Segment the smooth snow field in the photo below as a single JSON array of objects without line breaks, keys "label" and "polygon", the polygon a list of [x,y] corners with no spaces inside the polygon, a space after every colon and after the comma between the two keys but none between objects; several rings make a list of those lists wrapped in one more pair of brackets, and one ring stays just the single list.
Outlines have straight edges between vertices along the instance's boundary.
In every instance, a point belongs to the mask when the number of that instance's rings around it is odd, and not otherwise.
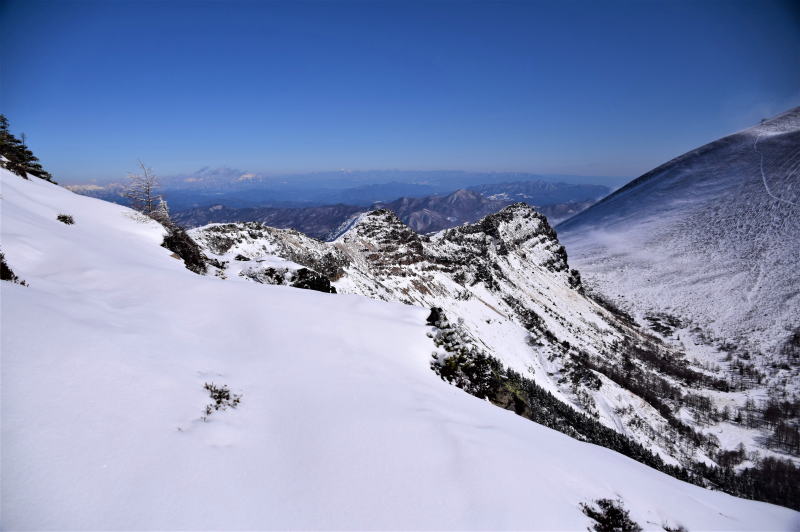
[{"label": "smooth snow field", "polygon": [[[684,483],[606,449],[574,440],[496,407],[442,381],[430,368],[432,344],[425,321],[428,309],[349,296],[252,283],[232,283],[191,273],[161,245],[164,230],[154,222],[137,220],[130,209],[77,195],[41,180],[26,181],[2,169],[2,250],[11,269],[30,286],[2,283],[2,527],[7,530],[342,529],[524,529],[585,530],[591,523],[578,504],[600,498],[620,498],[634,520],[647,529],[682,525],[689,530],[799,530],[800,514],[786,508],[737,498]],[[241,395],[241,405],[200,419],[211,398],[202,385],[213,382]],[[73,215],[74,226],[55,220],[58,213]]]},{"label": "smooth snow field", "polygon": [[633,313],[665,313],[686,319],[725,341],[731,342],[771,363],[784,362],[788,341],[800,328],[800,188],[800,106],[753,127],[702,146],[661,165],[557,227],[560,239],[586,282]]}]

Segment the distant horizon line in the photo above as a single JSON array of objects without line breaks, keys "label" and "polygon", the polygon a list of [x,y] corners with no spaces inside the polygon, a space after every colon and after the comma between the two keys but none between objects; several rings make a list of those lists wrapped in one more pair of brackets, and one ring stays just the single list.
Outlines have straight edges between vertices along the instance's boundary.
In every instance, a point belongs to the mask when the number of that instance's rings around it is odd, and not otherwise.
[{"label": "distant horizon line", "polygon": [[[375,173],[422,174],[426,173],[435,174],[454,174],[526,176],[533,176],[551,179],[560,177],[569,178],[632,179],[636,176],[629,175],[553,172],[546,172],[515,170],[469,170],[453,168],[445,169],[412,169],[390,168],[352,169],[342,168],[338,169],[295,171],[245,170],[230,166],[209,166],[201,166],[198,170],[164,174],[154,171],[157,177],[161,179],[176,179],[186,177],[213,177],[216,172],[217,176],[234,178],[235,174],[239,174],[238,178],[245,177],[249,179],[289,178],[310,176],[363,174]],[[82,179],[61,178],[58,183],[75,185],[104,183],[111,184],[124,181],[128,175],[137,173],[134,171],[118,177]],[[228,175],[223,175],[224,171],[228,171]]]}]

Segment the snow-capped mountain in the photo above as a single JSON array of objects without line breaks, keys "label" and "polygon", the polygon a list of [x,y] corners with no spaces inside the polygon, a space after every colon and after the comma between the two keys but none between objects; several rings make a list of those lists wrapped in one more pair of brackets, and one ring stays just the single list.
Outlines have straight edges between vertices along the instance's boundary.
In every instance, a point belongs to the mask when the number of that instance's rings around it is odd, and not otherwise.
[{"label": "snow-capped mountain", "polygon": [[[442,381],[429,367],[434,346],[424,308],[274,286],[226,282],[193,274],[160,245],[165,229],[125,208],[74,194],[42,180],[26,181],[2,169],[2,247],[6,263],[26,285],[2,281],[3,335],[2,515],[9,529],[342,528],[583,528],[590,522],[579,505],[602,497],[620,498],[636,520],[647,526],[741,529],[790,529],[798,523],[798,513],[776,506],[743,500],[681,482],[606,449],[571,439],[475,398]],[[568,289],[571,274],[555,261],[552,289]],[[529,250],[549,265],[553,250],[544,241]],[[498,218],[496,228],[501,234],[524,236]],[[355,243],[367,236],[363,226],[345,239]],[[73,224],[63,223],[57,215],[71,215]]]},{"label": "snow-capped mountain", "polygon": [[[665,463],[696,470],[696,463],[721,464],[742,444],[745,449],[734,465],[740,467],[757,462],[759,456],[785,456],[757,427],[743,427],[732,423],[748,403],[747,382],[695,360],[695,356],[721,357],[725,354],[712,346],[698,345],[691,352],[662,339],[668,324],[638,325],[612,306],[584,294],[579,274],[568,266],[566,253],[545,218],[526,204],[514,204],[473,224],[446,230],[431,236],[419,235],[401,222],[392,211],[381,210],[363,214],[343,228],[341,237],[332,242],[320,242],[293,230],[274,229],[257,223],[213,225],[190,232],[217,264],[215,275],[231,279],[291,285],[294,271],[303,267],[326,277],[339,293],[366,295],[372,298],[440,309],[454,326],[458,345],[469,350],[473,358],[485,354],[528,379],[560,404],[627,438],[624,445],[637,444],[657,454]],[[596,425],[579,426],[564,417],[548,425],[589,441],[606,444],[611,435],[596,436]],[[509,406],[495,396],[496,405]]]},{"label": "snow-capped mountain", "polygon": [[637,314],[668,314],[690,326],[698,326],[739,353],[762,359],[762,366],[795,366],[800,360],[800,160],[800,107],[758,125],[693,150],[641,176],[585,211],[557,226],[571,257],[590,285]]},{"label": "snow-capped mountain", "polygon": [[[579,505],[601,498],[619,498],[636,521],[649,528],[681,525],[694,529],[791,529],[798,525],[798,513],[782,507],[739,499],[682,482],[606,449],[574,440],[473,397],[442,381],[429,367],[434,346],[425,308],[283,287],[229,282],[192,273],[163,246],[164,228],[124,207],[80,196],[41,180],[26,181],[2,169],[2,252],[20,282],[2,281],[2,514],[5,529],[479,528],[584,528],[591,522]],[[552,289],[566,289],[571,275],[555,262]],[[550,261],[547,242],[529,247],[539,260]],[[504,234],[524,235],[500,222],[496,228]],[[363,228],[349,238],[364,237]]]}]

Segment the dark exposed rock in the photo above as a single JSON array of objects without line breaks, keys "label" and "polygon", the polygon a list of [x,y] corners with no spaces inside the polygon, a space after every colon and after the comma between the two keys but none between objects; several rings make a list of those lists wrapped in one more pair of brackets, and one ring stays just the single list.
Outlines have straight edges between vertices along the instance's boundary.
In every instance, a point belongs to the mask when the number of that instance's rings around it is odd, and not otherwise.
[{"label": "dark exposed rock", "polygon": [[162,246],[172,251],[183,260],[187,269],[196,273],[201,274],[206,273],[208,259],[202,252],[196,242],[181,228],[177,226],[172,225],[167,228],[168,232],[164,239]]},{"label": "dark exposed rock", "polygon": [[260,269],[253,269],[242,271],[240,275],[257,282],[265,284],[280,285],[285,285],[297,288],[313,290],[328,293],[336,293],[336,289],[331,284],[330,280],[326,276],[307,268],[302,268],[296,269],[267,267]]},{"label": "dark exposed rock", "polygon": [[290,286],[298,288],[314,290],[327,293],[336,293],[335,287],[331,286],[330,280],[325,276],[306,268],[301,268],[297,270],[296,269],[294,277]]}]

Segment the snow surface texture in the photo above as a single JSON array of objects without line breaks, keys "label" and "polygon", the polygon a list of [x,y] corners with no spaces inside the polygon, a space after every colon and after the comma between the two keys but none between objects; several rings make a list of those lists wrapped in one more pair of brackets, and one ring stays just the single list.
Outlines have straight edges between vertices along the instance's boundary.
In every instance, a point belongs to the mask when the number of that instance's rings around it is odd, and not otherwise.
[{"label": "snow surface texture", "polygon": [[[602,374],[594,373],[601,384],[598,389],[574,381],[575,357],[586,356],[611,367],[624,368],[624,344],[649,345],[676,364],[686,361],[697,372],[717,377],[726,375],[716,362],[726,354],[703,344],[688,348],[645,327],[635,327],[582,294],[574,273],[569,269],[563,249],[544,217],[525,204],[515,204],[478,222],[443,231],[430,237],[416,234],[389,211],[383,210],[358,215],[335,242],[321,242],[292,230],[270,228],[258,223],[216,224],[191,231],[193,236],[207,252],[225,266],[214,274],[228,279],[269,282],[265,269],[284,259],[287,268],[305,266],[330,277],[338,292],[440,309],[458,326],[461,338],[532,380],[562,401],[659,454],[666,463],[690,466],[693,461],[713,462],[709,447],[681,434],[651,403]],[[707,435],[711,444],[717,439],[721,449],[733,450],[742,442],[750,453],[741,467],[751,465],[757,454],[780,455],[767,447],[762,434],[757,429],[735,429],[706,421],[680,401],[670,401],[670,407],[686,424]],[[747,392],[722,393],[711,389],[691,387],[681,380],[658,372],[657,376],[684,393],[703,392],[718,408],[743,406],[750,397]],[[654,370],[641,363],[642,370],[652,376]],[[253,259],[247,262],[234,259],[240,255]]]},{"label": "snow surface texture", "polygon": [[642,176],[585,211],[558,226],[559,234],[573,262],[588,284],[635,312],[663,312],[686,319],[744,350],[761,351],[765,364],[785,362],[785,344],[792,333],[800,330],[800,134],[800,108],[795,108],[762,124],[711,143],[679,157]]},{"label": "snow surface texture", "polygon": [[[684,483],[606,449],[573,440],[471,396],[441,381],[429,368],[432,345],[425,322],[427,309],[363,298],[249,283],[233,283],[192,274],[160,244],[164,231],[156,223],[139,221],[129,209],[80,196],[40,180],[25,181],[2,169],[2,249],[10,265],[30,286],[2,282],[2,520],[4,529],[416,529],[584,529],[590,524],[578,503],[619,495],[635,520],[647,528],[682,525],[691,530],[725,529],[790,530],[800,526],[800,514],[777,506],[744,500]],[[210,399],[203,385],[209,381],[241,395],[241,405],[200,418]],[[55,219],[58,213],[72,214],[76,223],[68,227]]]}]

